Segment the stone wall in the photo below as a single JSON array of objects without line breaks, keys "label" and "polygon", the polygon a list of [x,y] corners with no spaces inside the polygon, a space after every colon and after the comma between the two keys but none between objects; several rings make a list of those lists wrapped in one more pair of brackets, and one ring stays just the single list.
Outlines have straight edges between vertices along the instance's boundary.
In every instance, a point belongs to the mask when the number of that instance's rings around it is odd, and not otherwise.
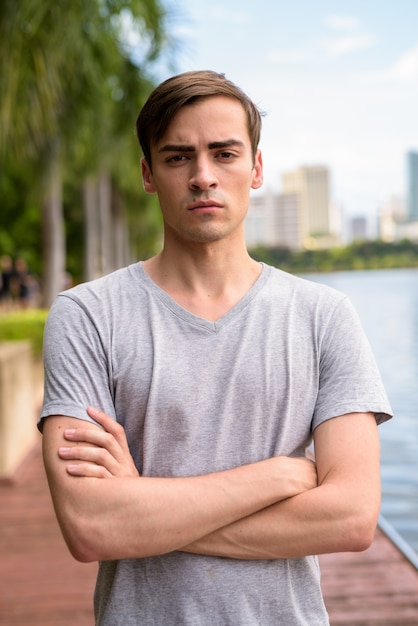
[{"label": "stone wall", "polygon": [[36,419],[42,397],[42,364],[34,362],[30,342],[26,341],[0,343],[0,478],[6,478],[11,477],[39,439],[40,435],[36,427]]}]

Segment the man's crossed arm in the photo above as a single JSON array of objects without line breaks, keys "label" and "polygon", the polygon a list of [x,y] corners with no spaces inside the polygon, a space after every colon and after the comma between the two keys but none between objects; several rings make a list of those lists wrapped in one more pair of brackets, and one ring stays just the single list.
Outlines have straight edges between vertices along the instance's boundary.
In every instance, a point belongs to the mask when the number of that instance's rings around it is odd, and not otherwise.
[{"label": "man's crossed arm", "polygon": [[357,413],[334,418],[320,425],[315,432],[316,465],[305,458],[277,457],[213,474],[183,478],[140,477],[131,457],[123,428],[101,411],[88,409],[90,416],[104,428],[63,415],[45,419],[43,444],[44,460],[56,513],[65,539],[74,557],[82,561],[145,557],[177,550],[242,559],[291,558],[326,552],[365,549],[373,539],[380,503],[379,446],[376,424],[373,415]]}]

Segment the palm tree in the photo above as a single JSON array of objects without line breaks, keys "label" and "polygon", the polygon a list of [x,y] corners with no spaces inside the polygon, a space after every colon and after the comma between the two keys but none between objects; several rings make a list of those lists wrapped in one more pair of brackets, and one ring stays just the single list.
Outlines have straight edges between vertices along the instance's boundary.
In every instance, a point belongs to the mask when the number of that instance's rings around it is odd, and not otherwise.
[{"label": "palm tree", "polygon": [[[91,139],[92,133],[84,128],[89,116],[86,112],[101,110],[102,118],[94,117],[94,127],[99,147],[107,130],[112,136],[112,123],[103,123],[113,105],[104,99],[110,92],[111,79],[117,75],[129,55],[120,43],[121,15],[127,16],[133,29],[138,29],[146,42],[146,59],[155,56],[164,42],[163,10],[158,0],[27,0],[4,0],[0,5],[0,56],[3,67],[0,76],[0,156],[36,160],[41,169],[39,192],[41,200],[44,244],[43,277],[44,305],[49,306],[61,288],[65,267],[65,247],[63,201],[63,171],[67,156],[72,153],[74,144],[84,145],[83,136]],[[94,175],[102,168],[95,159]]]}]

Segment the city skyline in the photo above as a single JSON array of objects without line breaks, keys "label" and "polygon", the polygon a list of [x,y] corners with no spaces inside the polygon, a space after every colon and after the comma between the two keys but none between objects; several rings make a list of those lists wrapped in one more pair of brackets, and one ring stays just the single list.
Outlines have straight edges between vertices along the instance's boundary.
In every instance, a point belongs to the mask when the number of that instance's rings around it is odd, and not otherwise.
[{"label": "city skyline", "polygon": [[[189,0],[168,0],[163,4],[174,13],[169,25],[178,43],[175,71],[211,68],[222,73],[242,87],[266,113],[261,142],[265,166],[265,183],[261,192],[279,191],[282,172],[306,165],[323,165],[331,171],[331,201],[341,205],[345,214],[375,217],[380,206],[392,196],[405,196],[407,189],[406,153],[418,150],[418,125],[416,121],[418,106],[418,4],[413,0],[401,0],[395,4],[369,0],[368,4],[359,1],[303,0],[253,3],[248,0],[206,3]],[[160,64],[158,78],[162,80],[173,73],[173,69]]]}]

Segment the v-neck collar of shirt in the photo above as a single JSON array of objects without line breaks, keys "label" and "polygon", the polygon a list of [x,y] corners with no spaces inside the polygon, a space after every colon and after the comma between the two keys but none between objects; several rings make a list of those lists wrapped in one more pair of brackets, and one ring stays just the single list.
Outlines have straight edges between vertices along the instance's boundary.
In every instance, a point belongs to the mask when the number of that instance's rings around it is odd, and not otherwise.
[{"label": "v-neck collar of shirt", "polygon": [[262,270],[258,278],[252,286],[237,303],[233,306],[222,316],[214,322],[193,314],[179,304],[166,292],[155,283],[144,270],[142,262],[139,262],[138,267],[142,279],[152,294],[160,300],[173,314],[189,323],[206,329],[213,332],[217,332],[232,319],[238,315],[257,295],[267,282],[271,271],[270,267],[261,262]]}]

